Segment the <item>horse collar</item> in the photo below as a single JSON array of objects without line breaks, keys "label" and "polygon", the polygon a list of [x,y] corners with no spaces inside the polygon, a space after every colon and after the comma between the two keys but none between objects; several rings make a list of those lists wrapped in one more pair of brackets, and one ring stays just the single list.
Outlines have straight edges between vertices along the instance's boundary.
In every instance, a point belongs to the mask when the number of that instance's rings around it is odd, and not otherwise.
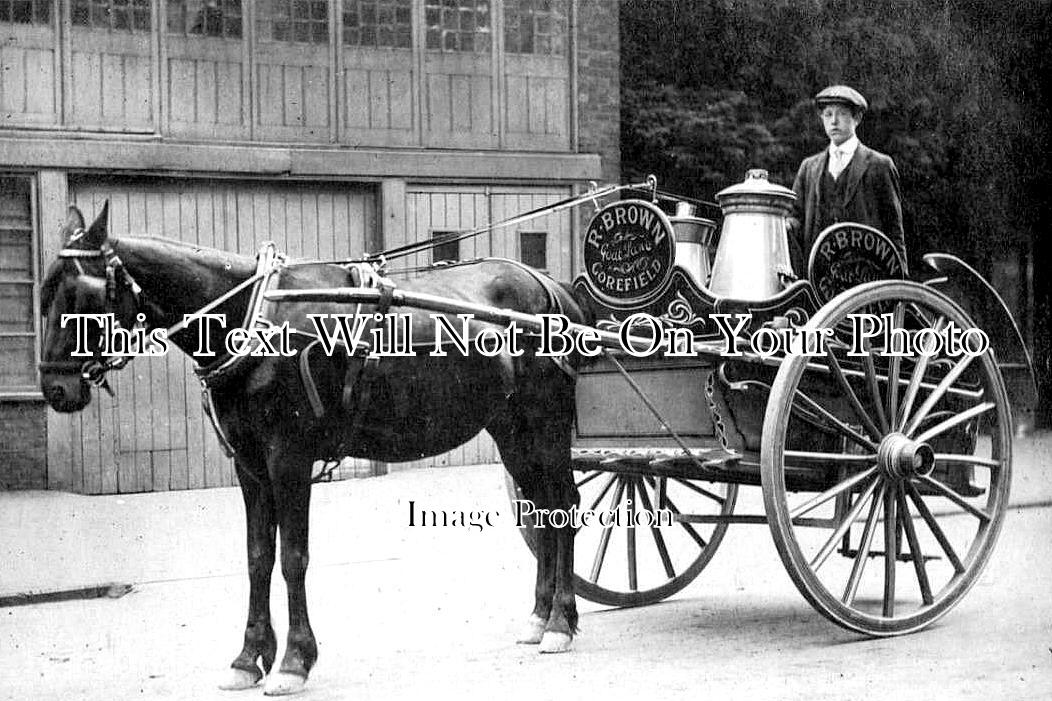
[{"label": "horse collar", "polygon": [[[263,242],[257,255],[257,267],[254,275],[243,283],[197,312],[197,314],[207,311],[224,301],[233,293],[238,292],[250,283],[252,288],[246,315],[241,328],[251,329],[269,326],[264,309],[266,300],[264,294],[275,284],[286,261],[285,256],[277,252],[274,242]],[[234,375],[236,371],[251,354],[246,352],[241,354],[227,355],[208,365],[194,369],[206,391]]]}]

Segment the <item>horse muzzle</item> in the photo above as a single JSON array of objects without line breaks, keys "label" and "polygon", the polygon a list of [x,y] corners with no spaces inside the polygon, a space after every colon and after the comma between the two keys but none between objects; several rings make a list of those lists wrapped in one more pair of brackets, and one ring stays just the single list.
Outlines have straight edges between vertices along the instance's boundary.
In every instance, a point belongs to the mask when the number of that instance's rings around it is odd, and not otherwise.
[{"label": "horse muzzle", "polygon": [[90,384],[81,371],[73,372],[57,372],[47,369],[43,362],[41,368],[41,389],[45,399],[51,408],[62,413],[71,413],[83,410],[91,402]]}]

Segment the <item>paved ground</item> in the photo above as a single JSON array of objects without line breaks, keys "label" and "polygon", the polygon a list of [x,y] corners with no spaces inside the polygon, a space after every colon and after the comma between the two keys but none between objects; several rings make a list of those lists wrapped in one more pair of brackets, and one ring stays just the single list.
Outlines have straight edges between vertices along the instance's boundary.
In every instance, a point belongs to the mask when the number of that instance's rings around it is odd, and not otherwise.
[{"label": "paved ground", "polygon": [[[699,696],[751,699],[857,699],[889,694],[902,698],[1048,699],[1052,691],[1052,435],[1018,442],[1012,509],[994,559],[974,591],[940,623],[919,634],[887,640],[862,639],[830,625],[806,604],[784,574],[765,526],[733,526],[712,564],[692,586],[664,604],[633,610],[606,610],[582,601],[582,632],[571,655],[543,656],[511,642],[530,605],[533,562],[507,515],[507,501],[499,468],[460,468],[402,473],[316,487],[312,515],[312,565],[307,583],[321,656],[303,699],[600,697],[613,699]],[[116,497],[85,497],[47,493],[0,493],[0,596],[125,581],[135,586],[127,596],[0,608],[0,699],[235,699],[260,697],[258,689],[229,695],[215,690],[214,680],[239,650],[247,593],[244,571],[242,507],[236,489]],[[407,528],[408,500],[429,508],[493,510],[504,514],[497,527],[483,530]],[[285,589],[278,584],[272,602],[281,637]]]}]

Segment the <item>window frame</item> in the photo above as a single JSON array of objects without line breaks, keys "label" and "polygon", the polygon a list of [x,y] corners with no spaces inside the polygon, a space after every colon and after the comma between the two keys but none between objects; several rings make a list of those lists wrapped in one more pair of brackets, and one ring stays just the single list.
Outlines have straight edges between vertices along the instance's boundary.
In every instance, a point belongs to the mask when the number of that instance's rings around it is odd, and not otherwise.
[{"label": "window frame", "polygon": [[31,371],[34,378],[32,385],[12,385],[0,384],[0,400],[5,401],[31,400],[37,401],[43,398],[39,385],[39,376],[37,370],[41,355],[42,319],[43,311],[40,307],[41,250],[38,193],[38,183],[35,173],[12,170],[0,171],[0,178],[22,178],[29,182],[29,210],[30,256],[31,280],[20,283],[30,285],[32,310],[31,331],[18,333],[0,332],[4,337],[24,337],[29,336],[32,340],[32,351],[33,365]]}]

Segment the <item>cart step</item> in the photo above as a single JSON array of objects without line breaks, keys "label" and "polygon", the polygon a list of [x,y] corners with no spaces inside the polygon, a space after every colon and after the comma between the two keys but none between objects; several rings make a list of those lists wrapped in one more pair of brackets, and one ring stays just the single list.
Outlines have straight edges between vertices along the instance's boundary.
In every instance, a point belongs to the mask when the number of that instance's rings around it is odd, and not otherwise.
[{"label": "cart step", "polygon": [[739,454],[718,448],[692,450],[689,456],[684,450],[676,448],[655,447],[653,448],[592,448],[582,449],[576,448],[572,450],[572,458],[576,469],[599,469],[620,464],[629,464],[640,467],[644,466],[658,469],[679,464],[691,464],[695,465],[699,462],[706,468],[719,469],[735,464],[742,458]]},{"label": "cart step", "polygon": [[[846,549],[841,548],[838,552],[845,557],[854,559],[853,558],[857,557],[859,551],[856,549]],[[896,559],[901,562],[913,562],[914,559],[911,553],[902,552],[897,555]],[[879,550],[873,550],[869,552],[868,557],[873,558],[881,558],[885,556],[885,551]],[[925,561],[940,560],[943,558],[936,555],[924,555],[922,559]]]}]

